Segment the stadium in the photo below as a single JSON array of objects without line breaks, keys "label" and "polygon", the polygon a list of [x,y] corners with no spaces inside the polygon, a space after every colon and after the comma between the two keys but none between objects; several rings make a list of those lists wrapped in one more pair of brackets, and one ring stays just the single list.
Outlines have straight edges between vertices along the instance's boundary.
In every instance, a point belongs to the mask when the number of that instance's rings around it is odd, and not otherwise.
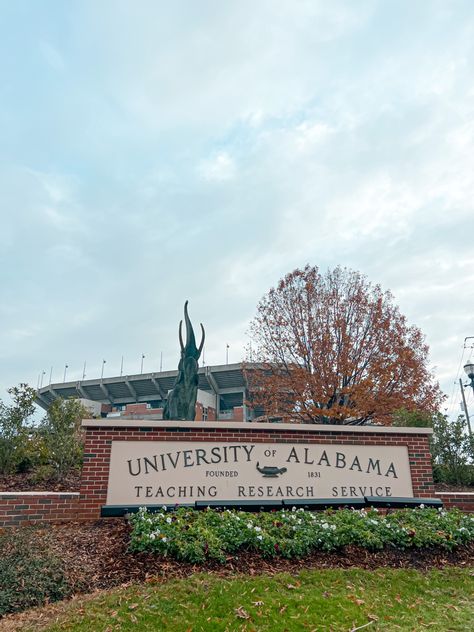
[{"label": "stadium", "polygon": [[[37,390],[36,402],[46,410],[56,398],[72,398],[79,398],[94,417],[111,417],[141,418],[145,415],[155,419],[161,419],[165,402],[169,392],[173,387],[178,371],[157,372],[50,384]],[[264,412],[257,409],[251,409],[245,404],[249,396],[242,363],[200,367],[198,373],[198,388],[195,421],[217,420],[236,421],[251,421]]]}]

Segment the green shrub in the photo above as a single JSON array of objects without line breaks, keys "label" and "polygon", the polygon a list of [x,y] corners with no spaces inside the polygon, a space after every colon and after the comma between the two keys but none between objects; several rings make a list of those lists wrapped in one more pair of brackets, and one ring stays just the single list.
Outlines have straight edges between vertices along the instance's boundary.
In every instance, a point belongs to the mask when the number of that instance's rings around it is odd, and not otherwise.
[{"label": "green shrub", "polygon": [[40,433],[44,447],[46,464],[51,468],[52,478],[60,481],[64,479],[66,475],[72,471],[80,468],[83,454],[83,438],[81,432],[81,419],[87,416],[87,412],[81,403],[76,399],[70,399],[66,400],[59,398],[52,403],[40,428]]},{"label": "green shrub", "polygon": [[7,389],[12,399],[12,405],[7,405],[0,400],[0,474],[9,474],[28,467],[29,462],[32,456],[29,431],[26,424],[34,411],[35,390],[25,384]]},{"label": "green shrub", "polygon": [[404,409],[397,409],[393,414],[393,425],[399,427],[433,427],[433,415],[425,411],[413,410],[415,411]]},{"label": "green shrub", "polygon": [[474,465],[469,464],[459,465],[455,468],[442,464],[433,463],[433,478],[435,483],[440,483],[458,486],[468,486],[466,487],[474,486]]},{"label": "green shrub", "polygon": [[15,612],[65,598],[70,592],[65,576],[62,563],[58,558],[38,548],[34,541],[34,531],[26,528],[0,534],[0,617],[8,613]]},{"label": "green shrub", "polygon": [[449,421],[447,416],[440,413],[433,415],[424,412],[401,409],[393,413],[393,425],[397,426],[420,427],[433,427],[433,434],[430,440],[434,482],[466,486],[474,485],[474,441],[469,435],[464,417],[460,416],[454,421]]},{"label": "green shrub", "polygon": [[283,510],[276,512],[248,513],[228,510],[221,512],[211,510],[203,511],[180,508],[173,512],[150,513],[143,508],[129,518],[132,526],[130,547],[132,551],[150,551],[188,562],[201,562],[207,559],[223,562],[229,554],[234,554],[241,550],[256,551],[266,557],[300,558],[316,550],[333,551],[348,545],[355,545],[371,550],[393,547],[401,548],[438,546],[447,549],[451,549],[461,544],[474,541],[474,516],[470,517],[455,510],[448,511],[425,508],[396,511],[383,516],[374,509],[357,511],[345,509],[336,511],[312,512],[301,509],[291,511]]},{"label": "green shrub", "polygon": [[454,421],[449,421],[445,415],[437,415],[433,420],[433,434],[431,442],[431,449],[435,481],[457,485],[474,485],[474,445],[466,430],[465,419],[461,415]]}]

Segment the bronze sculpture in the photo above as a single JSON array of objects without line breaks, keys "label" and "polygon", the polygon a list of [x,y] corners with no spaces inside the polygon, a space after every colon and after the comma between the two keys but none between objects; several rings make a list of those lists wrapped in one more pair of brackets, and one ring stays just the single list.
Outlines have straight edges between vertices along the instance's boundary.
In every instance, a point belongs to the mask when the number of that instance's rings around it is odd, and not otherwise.
[{"label": "bronze sculpture", "polygon": [[179,420],[194,421],[195,417],[195,409],[198,385],[198,361],[203,348],[205,337],[204,327],[201,322],[202,338],[199,348],[197,348],[193,328],[188,315],[188,301],[186,300],[184,307],[184,313],[186,329],[186,345],[183,344],[182,333],[182,319],[179,325],[179,338],[181,350],[181,356],[178,367],[178,375],[174,384],[173,389],[169,392],[163,413],[163,419],[168,420]]}]

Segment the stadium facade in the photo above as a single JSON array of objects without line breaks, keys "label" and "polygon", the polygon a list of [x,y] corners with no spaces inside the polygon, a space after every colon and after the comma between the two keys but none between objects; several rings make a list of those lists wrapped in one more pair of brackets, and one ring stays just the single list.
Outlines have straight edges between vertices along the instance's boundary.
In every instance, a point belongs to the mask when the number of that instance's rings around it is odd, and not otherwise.
[{"label": "stadium facade", "polygon": [[[95,417],[134,417],[141,418],[149,415],[153,418],[160,419],[168,393],[173,387],[177,374],[177,370],[113,377],[92,379],[52,384],[39,389],[37,393],[37,403],[46,410],[56,398],[80,398]],[[198,373],[198,391],[196,409],[196,421],[232,420],[241,421],[251,421],[264,412],[247,408],[248,390],[242,363],[222,365],[200,367]]]}]

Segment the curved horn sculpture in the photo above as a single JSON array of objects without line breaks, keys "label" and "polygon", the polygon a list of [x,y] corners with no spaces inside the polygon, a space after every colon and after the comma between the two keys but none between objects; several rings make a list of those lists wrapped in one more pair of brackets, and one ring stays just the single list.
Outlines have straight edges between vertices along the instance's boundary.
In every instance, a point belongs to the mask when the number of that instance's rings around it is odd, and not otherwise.
[{"label": "curved horn sculpture", "polygon": [[179,340],[180,344],[181,352],[184,352],[184,348],[185,349],[182,337],[182,321],[181,319],[179,326]]},{"label": "curved horn sculpture", "polygon": [[186,328],[186,343],[185,347],[188,355],[191,355],[197,359],[199,358],[199,353],[197,356],[198,351],[196,345],[194,332],[188,313],[188,301],[185,301],[184,312]]},{"label": "curved horn sculpture", "polygon": [[203,326],[201,322],[200,324],[202,333],[202,339],[198,350],[199,356],[200,357],[204,344],[205,338],[205,331]]},{"label": "curved horn sculpture", "polygon": [[198,386],[198,361],[203,348],[205,337],[205,331],[201,322],[202,337],[199,349],[196,346],[194,331],[188,313],[188,301],[186,301],[184,307],[184,318],[186,329],[186,344],[183,343],[182,328],[183,320],[180,321],[179,330],[179,339],[181,350],[181,357],[178,367],[178,374],[172,390],[170,391],[164,407],[163,415],[163,419],[178,420],[195,420],[195,409]]}]

